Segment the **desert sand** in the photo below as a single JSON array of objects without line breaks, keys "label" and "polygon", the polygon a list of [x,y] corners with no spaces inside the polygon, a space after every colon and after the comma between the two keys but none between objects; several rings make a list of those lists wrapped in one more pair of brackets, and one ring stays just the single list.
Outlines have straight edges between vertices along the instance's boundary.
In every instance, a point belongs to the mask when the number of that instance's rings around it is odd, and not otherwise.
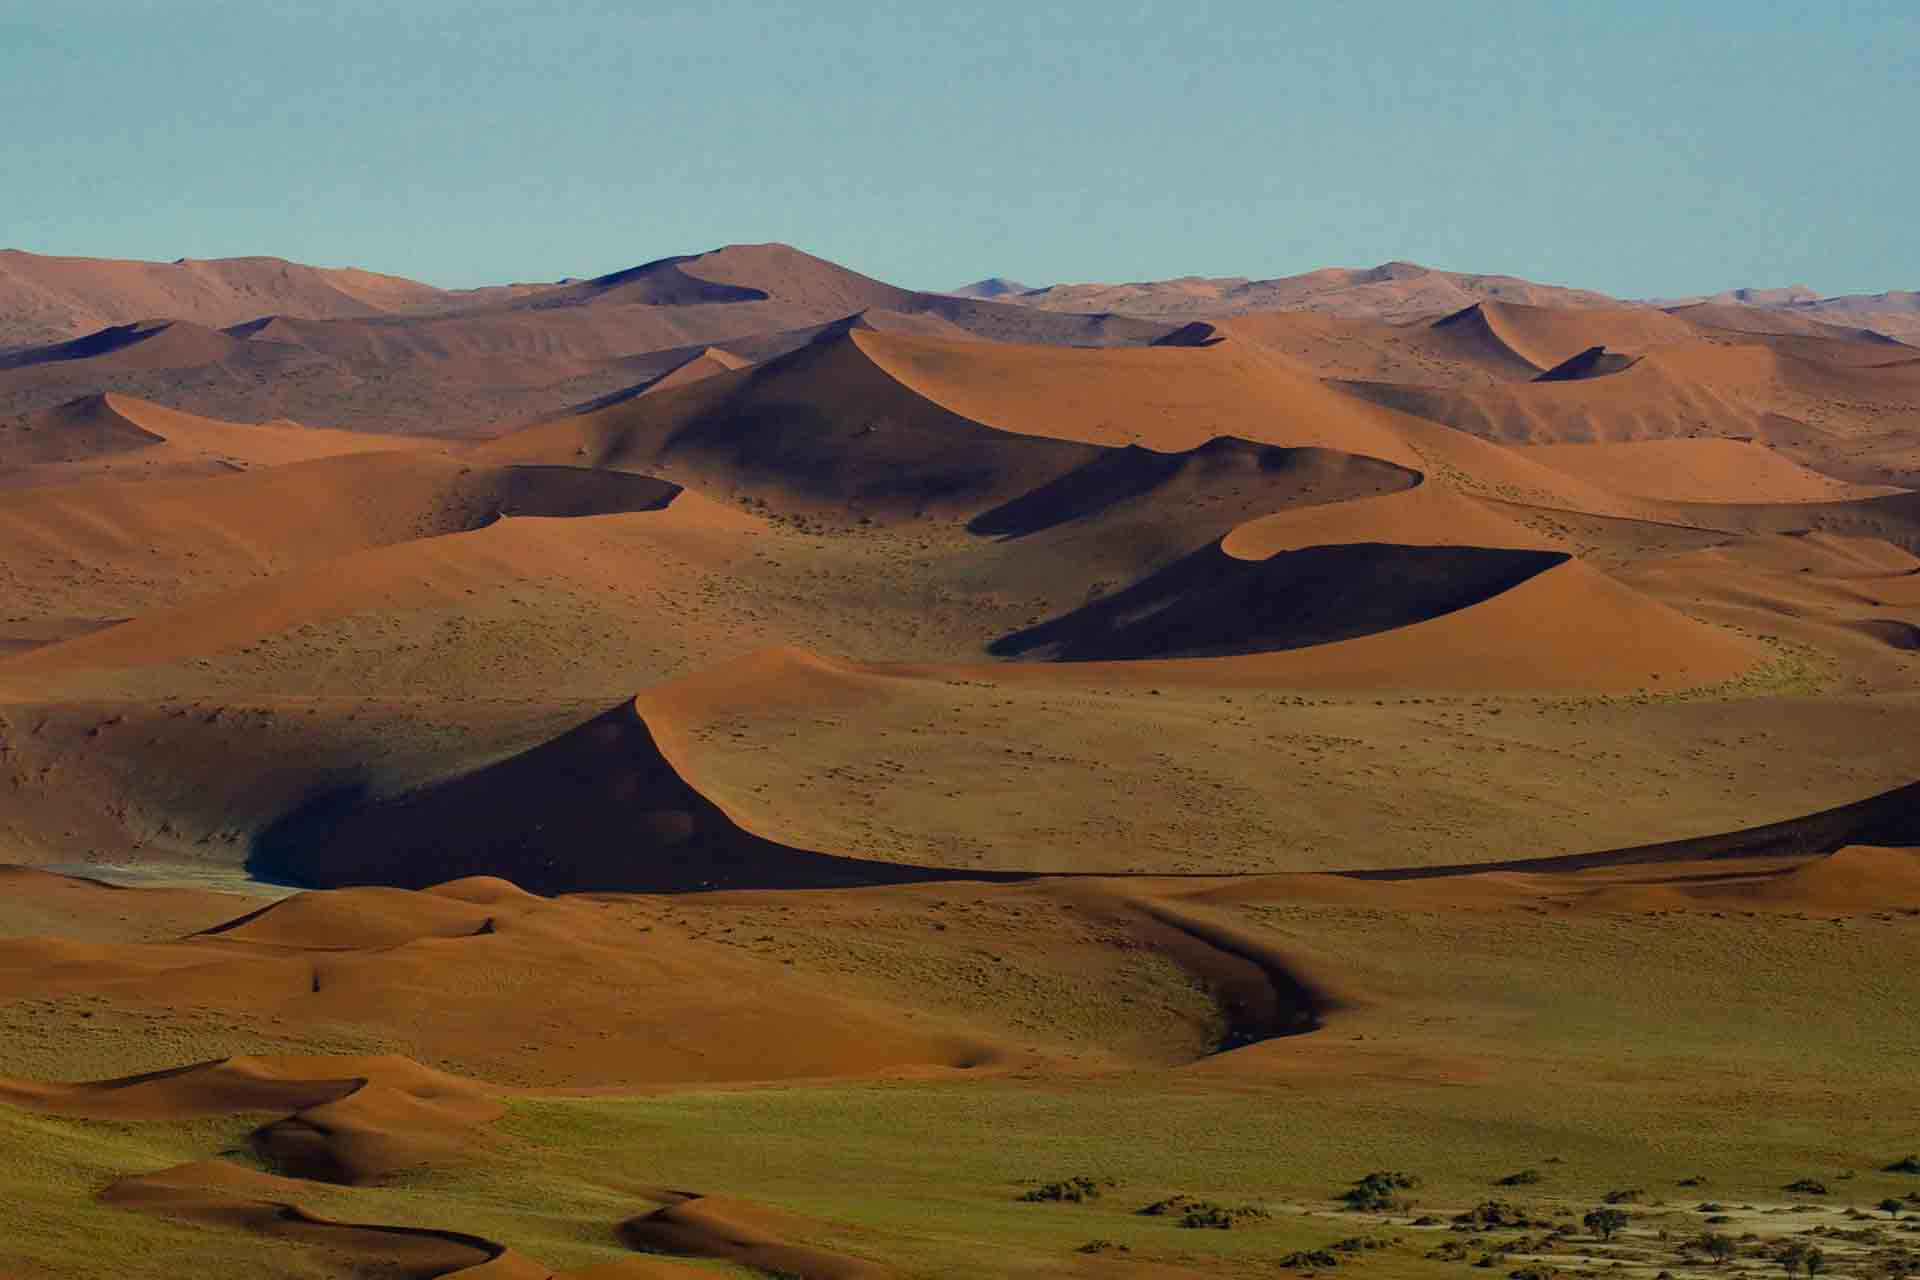
[{"label": "desert sand", "polygon": [[[0,1276],[388,1276],[1185,1277],[1372,1271],[1706,1277],[1703,1230],[1736,1232],[1734,1274],[1759,1275],[1784,1240],[1816,1237],[1848,1274],[1893,1273],[1914,1204],[1910,1019],[1920,940],[1920,351],[1897,340],[1902,303],[1752,293],[1657,304],[1404,264],[1295,277],[914,292],[774,243],[659,258],[603,277],[462,291],[269,259],[151,264],[0,254]],[[1372,1171],[1417,1174],[1374,1203],[1341,1196]],[[1580,1221],[1600,1204],[1625,1206],[1617,1238]]]}]

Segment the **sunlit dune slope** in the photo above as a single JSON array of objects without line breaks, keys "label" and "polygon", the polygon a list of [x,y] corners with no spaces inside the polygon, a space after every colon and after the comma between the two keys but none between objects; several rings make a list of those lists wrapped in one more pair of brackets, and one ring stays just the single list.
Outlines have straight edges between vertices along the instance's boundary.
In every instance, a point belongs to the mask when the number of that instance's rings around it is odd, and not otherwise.
[{"label": "sunlit dune slope", "polygon": [[1718,438],[1693,438],[1606,443],[1526,446],[1523,455],[1610,490],[1660,501],[1778,503],[1831,501],[1880,496],[1897,491],[1885,486],[1856,485],[1816,472],[1769,448],[1749,441]]},{"label": "sunlit dune slope", "polygon": [[138,479],[194,473],[212,474],[355,453],[442,449],[438,441],[366,432],[307,428],[293,422],[233,423],[188,414],[130,396],[110,393],[86,396],[0,427],[0,483],[68,483],[88,478]]}]

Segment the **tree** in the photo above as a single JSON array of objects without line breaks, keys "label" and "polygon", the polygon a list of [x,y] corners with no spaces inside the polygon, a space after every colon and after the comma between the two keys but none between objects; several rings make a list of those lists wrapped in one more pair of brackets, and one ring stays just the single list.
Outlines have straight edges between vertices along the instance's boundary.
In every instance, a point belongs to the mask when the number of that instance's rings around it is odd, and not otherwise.
[{"label": "tree", "polygon": [[1804,1271],[1810,1280],[1824,1270],[1826,1259],[1824,1253],[1819,1247],[1797,1239],[1780,1248],[1775,1256],[1786,1271],[1790,1280],[1794,1280]]},{"label": "tree", "polygon": [[1624,1211],[1614,1208],[1599,1208],[1584,1214],[1583,1223],[1592,1234],[1603,1240],[1611,1240],[1615,1234],[1629,1223],[1630,1215]]},{"label": "tree", "polygon": [[1898,1218],[1905,1206],[1902,1201],[1893,1197],[1888,1197],[1879,1202],[1876,1207],[1888,1213],[1890,1217]]},{"label": "tree", "polygon": [[1716,1264],[1724,1264],[1735,1256],[1737,1247],[1733,1239],[1724,1234],[1707,1231],[1697,1238],[1693,1243]]}]

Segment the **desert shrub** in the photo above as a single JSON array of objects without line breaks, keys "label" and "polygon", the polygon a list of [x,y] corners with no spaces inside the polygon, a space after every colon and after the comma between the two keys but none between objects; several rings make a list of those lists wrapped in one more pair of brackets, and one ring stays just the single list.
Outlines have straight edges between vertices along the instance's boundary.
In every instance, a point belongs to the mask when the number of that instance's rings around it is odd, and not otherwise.
[{"label": "desert shrub", "polygon": [[1213,1229],[1224,1230],[1270,1218],[1268,1211],[1257,1206],[1247,1205],[1229,1207],[1209,1202],[1203,1202],[1189,1208],[1181,1215],[1178,1226],[1188,1229]]},{"label": "desert shrub", "polygon": [[1920,1174],[1920,1155],[1914,1154],[1909,1154],[1885,1167],[1885,1172],[1895,1173]]},{"label": "desert shrub", "polygon": [[1070,1178],[1041,1184],[1021,1194],[1018,1199],[1024,1202],[1055,1202],[1080,1203],[1099,1199],[1104,1190],[1118,1185],[1112,1178],[1096,1178],[1076,1176]]},{"label": "desert shrub", "polygon": [[1786,1185],[1783,1190],[1791,1193],[1811,1195],[1824,1195],[1829,1194],[1829,1188],[1825,1182],[1812,1178],[1800,1178]]},{"label": "desert shrub", "polygon": [[1893,1217],[1897,1218],[1905,1207],[1905,1203],[1900,1199],[1892,1197],[1888,1197],[1881,1200],[1876,1207]]},{"label": "desert shrub", "polygon": [[1389,1238],[1373,1236],[1353,1236],[1336,1241],[1329,1247],[1339,1253],[1352,1254],[1389,1248],[1402,1241],[1399,1237]]},{"label": "desert shrub", "polygon": [[1692,1175],[1678,1181],[1677,1185],[1684,1188],[1691,1188],[1704,1186],[1707,1180],[1702,1175]]},{"label": "desert shrub", "polygon": [[1496,1180],[1495,1185],[1502,1186],[1517,1186],[1537,1184],[1542,1181],[1542,1175],[1537,1169],[1527,1168],[1504,1176]]},{"label": "desert shrub", "polygon": [[1428,1259],[1453,1262],[1464,1261],[1469,1253],[1466,1246],[1456,1240],[1447,1240],[1425,1255]]},{"label": "desert shrub", "polygon": [[1507,1201],[1488,1200],[1463,1213],[1455,1215],[1452,1220],[1456,1227],[1472,1230],[1507,1229],[1523,1229],[1536,1226],[1546,1228],[1553,1226],[1550,1221],[1535,1219],[1529,1209]]},{"label": "desert shrub", "polygon": [[1282,1268],[1299,1270],[1328,1269],[1337,1267],[1340,1263],[1340,1257],[1327,1249],[1298,1250],[1284,1256],[1278,1261]]},{"label": "desert shrub", "polygon": [[1640,1203],[1644,1196],[1643,1190],[1637,1188],[1608,1191],[1603,1198],[1604,1203],[1611,1205],[1626,1203]]},{"label": "desert shrub", "polygon": [[1400,1171],[1373,1171],[1356,1180],[1340,1197],[1350,1208],[1361,1211],[1382,1212],[1403,1209],[1410,1204],[1410,1200],[1399,1193],[1419,1186],[1419,1180],[1416,1176]]},{"label": "desert shrub", "polygon": [[1179,1226],[1192,1229],[1230,1229],[1235,1226],[1271,1217],[1267,1210],[1251,1205],[1230,1207],[1184,1195],[1176,1195],[1143,1207],[1136,1212],[1143,1215],[1177,1217]]},{"label": "desert shrub", "polygon": [[1095,1239],[1077,1247],[1076,1252],[1084,1254],[1100,1254],[1110,1252],[1118,1252],[1123,1253],[1130,1252],[1129,1246],[1104,1239]]},{"label": "desert shrub", "polygon": [[1608,1207],[1595,1209],[1584,1215],[1583,1224],[1592,1234],[1603,1240],[1609,1240],[1630,1222],[1630,1215],[1623,1210]]}]

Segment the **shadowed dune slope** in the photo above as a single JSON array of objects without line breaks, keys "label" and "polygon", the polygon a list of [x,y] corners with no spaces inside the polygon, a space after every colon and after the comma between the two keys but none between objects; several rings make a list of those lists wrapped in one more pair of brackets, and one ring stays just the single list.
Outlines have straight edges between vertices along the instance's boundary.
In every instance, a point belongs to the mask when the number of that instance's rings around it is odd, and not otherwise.
[{"label": "shadowed dune slope", "polygon": [[1304,648],[1397,628],[1477,605],[1568,559],[1564,553],[1465,547],[1415,547],[1376,543],[1357,543],[1278,552],[1258,560],[1239,559],[1215,543],[1137,583],[1069,614],[999,639],[990,648],[995,655],[1041,657],[1070,661],[1231,655]]},{"label": "shadowed dune slope", "polygon": [[497,461],[557,461],[682,477],[716,494],[740,494],[786,510],[830,509],[887,521],[936,514],[960,519],[1018,496],[1095,459],[1100,451],[1086,444],[1018,435],[985,427],[927,401],[875,367],[852,336],[840,336],[761,365],[574,418],[536,425],[480,448],[480,456]]},{"label": "shadowed dune slope", "polygon": [[[1420,879],[1504,871],[1577,871],[1593,868],[1725,859],[1801,856],[1836,853],[1852,845],[1920,847],[1920,783],[1915,783],[1816,813],[1737,831],[1585,854],[1407,869],[1348,872],[1353,878],[1367,880]],[[1849,860],[1858,868],[1869,862],[1881,870],[1897,869],[1896,882],[1910,893],[1914,880],[1907,860],[1860,856]],[[1827,877],[1835,881],[1855,878],[1842,866]],[[1819,881],[1824,877],[1816,871],[1804,879]]]},{"label": "shadowed dune slope", "polygon": [[[1219,657],[1006,665],[990,669],[994,680],[1060,682],[1060,687],[1158,686],[1448,692],[1617,692],[1675,690],[1711,685],[1739,677],[1774,655],[1767,647],[1686,616],[1573,559],[1537,571],[1477,604],[1351,639],[1296,648]],[[901,663],[900,671],[931,675],[986,674],[981,667]],[[1497,562],[1525,568],[1540,562],[1516,555]]]},{"label": "shadowed dune slope", "polygon": [[376,798],[350,793],[321,797],[261,834],[250,864],[257,874],[315,885],[378,884],[419,887],[473,874],[502,877],[537,893],[613,890],[660,892],[737,887],[806,888],[901,882],[937,878],[1002,878],[839,857],[780,845],[748,832],[682,778],[633,703],[615,708],[556,740],[490,767],[395,797]]}]

